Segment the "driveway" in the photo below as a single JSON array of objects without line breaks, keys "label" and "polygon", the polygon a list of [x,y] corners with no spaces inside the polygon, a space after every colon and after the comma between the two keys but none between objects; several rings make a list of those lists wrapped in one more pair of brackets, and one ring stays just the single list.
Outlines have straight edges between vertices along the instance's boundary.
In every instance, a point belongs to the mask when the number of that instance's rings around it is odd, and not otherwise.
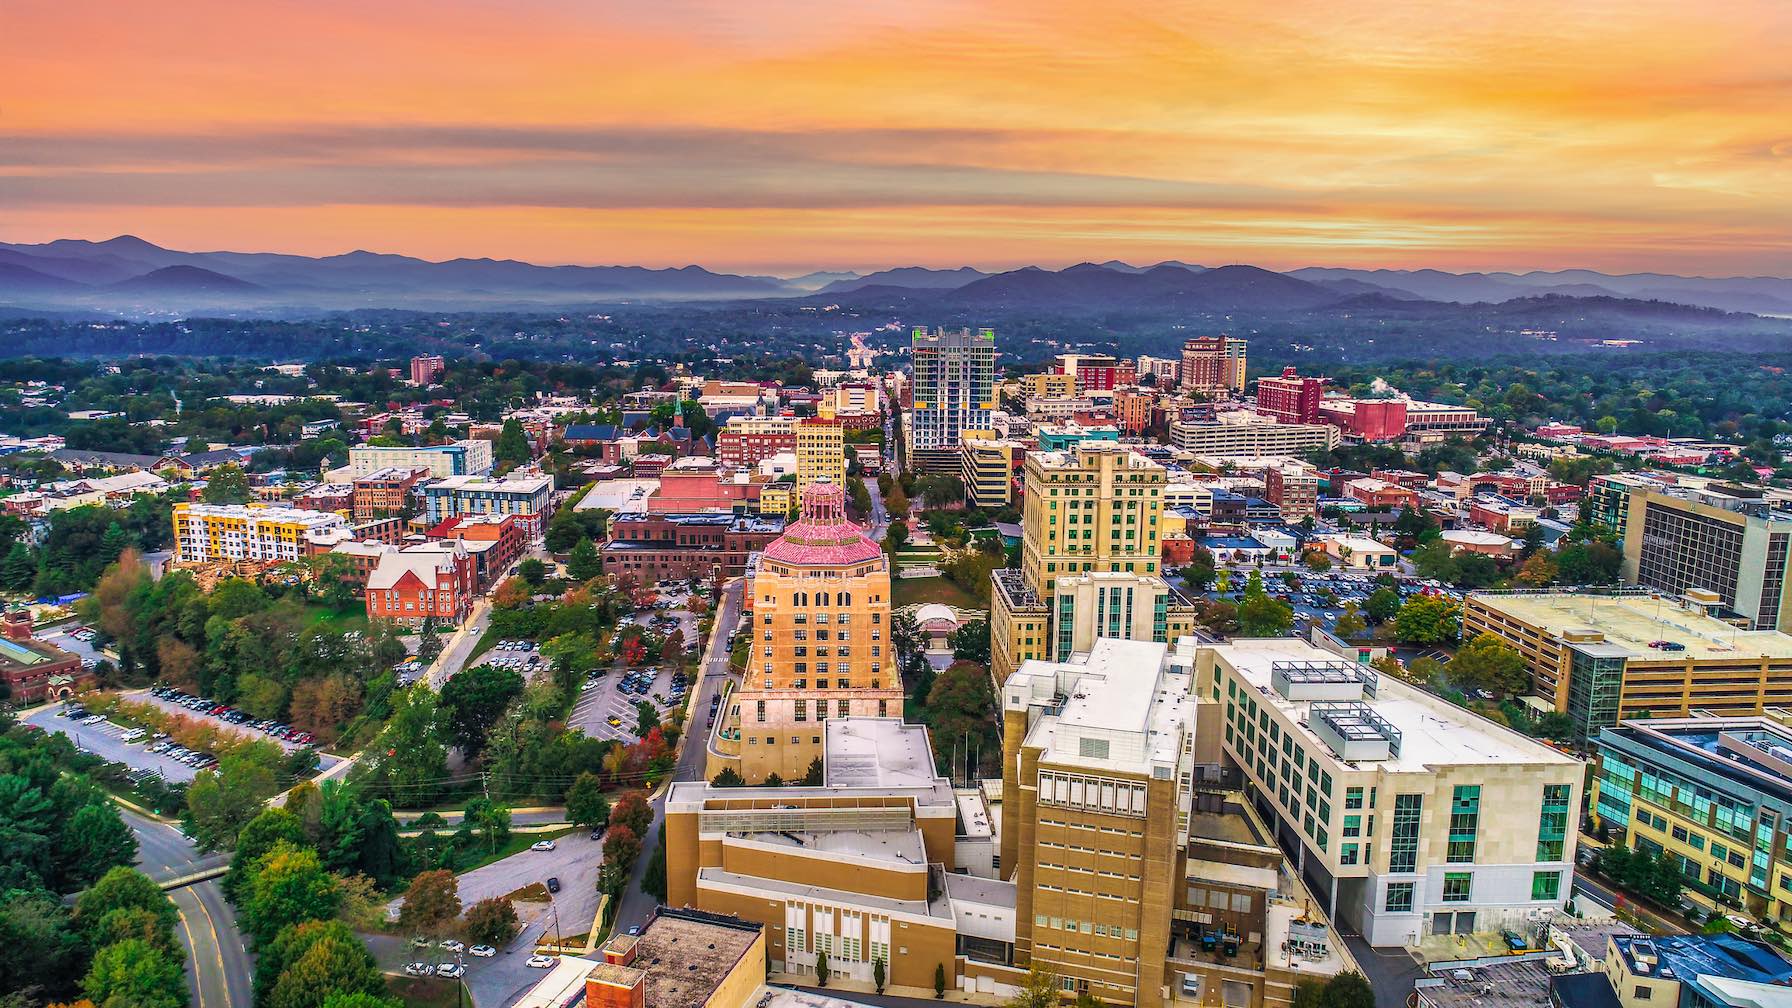
[{"label": "driveway", "polygon": [[[552,932],[557,921],[562,935],[586,934],[598,907],[597,881],[602,858],[600,841],[591,840],[586,833],[577,831],[558,838],[555,851],[524,851],[461,875],[458,880],[459,897],[465,906],[486,898],[500,897],[533,884],[544,883],[550,877],[558,878],[562,890],[547,903],[517,903],[517,913],[534,927],[534,933]],[[394,899],[388,906],[389,914],[395,916],[402,901]]]}]

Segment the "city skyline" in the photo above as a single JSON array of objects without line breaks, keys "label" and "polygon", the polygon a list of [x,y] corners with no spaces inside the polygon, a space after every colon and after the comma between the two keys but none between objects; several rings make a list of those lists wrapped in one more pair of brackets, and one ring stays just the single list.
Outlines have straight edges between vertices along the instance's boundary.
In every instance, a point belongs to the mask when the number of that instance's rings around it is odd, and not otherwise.
[{"label": "city skyline", "polygon": [[1,237],[14,242],[133,233],[169,247],[331,254],[362,248],[441,259],[468,256],[774,272],[915,265],[1001,268],[1106,259],[1471,270],[1585,269],[1748,275],[1792,273],[1792,182],[1785,174],[1792,92],[1770,40],[1792,30],[1792,10],[1770,3],[1541,5],[1386,4],[1355,14],[1297,2],[1268,15],[1202,3],[1160,6],[930,2],[858,5],[851,12],[794,2],[732,8],[692,1],[635,9],[531,3],[524,10],[396,2],[370,12],[327,3],[293,11],[199,0],[175,10],[24,5],[0,47],[9,94]]}]

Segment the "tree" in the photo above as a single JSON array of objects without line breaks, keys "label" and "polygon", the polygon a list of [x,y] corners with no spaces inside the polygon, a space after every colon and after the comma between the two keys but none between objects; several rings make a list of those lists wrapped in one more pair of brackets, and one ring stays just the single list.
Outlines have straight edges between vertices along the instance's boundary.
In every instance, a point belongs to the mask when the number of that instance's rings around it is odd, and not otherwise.
[{"label": "tree", "polygon": [[245,825],[260,812],[266,799],[280,791],[280,778],[284,757],[282,751],[270,742],[256,740],[223,753],[216,771],[199,772],[188,789],[186,822],[195,840],[203,849],[212,850],[226,847],[233,843]]},{"label": "tree", "polygon": [[1593,540],[1566,546],[1555,556],[1560,582],[1571,585],[1600,585],[1616,583],[1622,563],[1622,553],[1605,541]]},{"label": "tree", "polygon": [[1543,587],[1554,581],[1557,575],[1557,566],[1546,554],[1539,552],[1530,556],[1522,565],[1516,577],[1518,581],[1530,587],[1537,588]]},{"label": "tree", "polygon": [[611,826],[606,833],[603,843],[603,855],[606,862],[619,865],[632,866],[639,856],[642,846],[639,835],[625,825],[617,824]]},{"label": "tree", "polygon": [[830,975],[830,968],[827,953],[824,951],[817,953],[816,968],[817,985],[824,988],[827,986]]},{"label": "tree", "polygon": [[946,988],[946,975],[943,963],[936,963],[936,968],[934,978],[934,984],[936,999],[943,999]]},{"label": "tree", "polygon": [[325,998],[321,1008],[405,1008],[405,1003],[401,1000],[361,991],[332,993]]},{"label": "tree", "polygon": [[98,1005],[120,1008],[185,1008],[188,1002],[187,987],[180,959],[139,939],[129,939],[98,949],[81,986],[88,999]]},{"label": "tree", "polygon": [[873,963],[873,975],[874,985],[878,994],[883,994],[886,984],[886,968],[883,958],[876,958]]},{"label": "tree", "polygon": [[1337,636],[1346,640],[1354,638],[1364,633],[1367,629],[1367,625],[1359,613],[1356,604],[1352,602],[1347,602],[1337,620],[1333,629]]},{"label": "tree", "polygon": [[565,800],[569,822],[589,828],[596,828],[606,825],[611,815],[610,803],[605,796],[602,779],[594,773],[584,772],[577,777],[567,792]]},{"label": "tree", "polygon": [[733,767],[725,767],[711,781],[712,786],[719,787],[744,787],[747,783]]},{"label": "tree", "polygon": [[1253,571],[1248,578],[1243,600],[1237,605],[1237,616],[1241,637],[1282,637],[1293,626],[1293,611],[1291,606],[1269,596],[1265,590],[1260,573]]},{"label": "tree", "polygon": [[237,465],[226,464],[215,469],[208,475],[202,497],[206,504],[246,504],[254,498],[245,471]]},{"label": "tree", "polygon": [[519,576],[512,576],[501,582],[493,594],[494,607],[505,610],[513,610],[529,603],[531,594],[529,582]]},{"label": "tree", "polygon": [[653,811],[642,792],[634,791],[626,794],[616,801],[612,809],[610,820],[610,825],[625,825],[638,836],[645,835],[652,823]]},{"label": "tree", "polygon": [[1062,986],[1058,975],[1035,965],[1019,986],[1017,993],[1006,1003],[1011,1008],[1055,1008],[1059,1005]]},{"label": "tree", "polygon": [[1420,594],[1408,598],[1401,607],[1395,619],[1395,632],[1397,639],[1404,643],[1425,644],[1447,643],[1456,639],[1460,634],[1461,605],[1445,596]]},{"label": "tree", "polygon": [[955,662],[936,677],[927,695],[925,710],[938,765],[949,770],[953,764],[952,756],[955,751],[963,753],[968,742],[983,754],[999,753],[999,743],[994,716],[995,700],[986,668],[969,662]]},{"label": "tree", "polygon": [[825,770],[822,759],[818,755],[811,762],[807,768],[805,775],[800,782],[800,786],[818,787],[823,785],[825,778]]},{"label": "tree", "polygon": [[282,928],[308,921],[330,919],[341,905],[337,878],[324,870],[316,852],[281,842],[254,865],[239,911],[249,933],[254,936],[258,947],[273,941]]},{"label": "tree", "polygon": [[1370,623],[1379,625],[1395,617],[1401,606],[1401,596],[1397,590],[1383,586],[1372,592],[1365,601],[1365,612]]},{"label": "tree", "polygon": [[1501,638],[1489,633],[1483,633],[1462,645],[1448,667],[1451,677],[1465,688],[1489,690],[1500,694],[1511,694],[1520,692],[1529,685],[1529,674],[1524,658]]},{"label": "tree", "polygon": [[590,539],[581,537],[571,551],[566,566],[567,575],[570,580],[581,582],[588,581],[602,574],[602,562],[597,549]]},{"label": "tree", "polygon": [[406,801],[425,806],[438,795],[441,781],[447,776],[446,750],[441,741],[441,716],[435,692],[425,686],[415,686],[392,693],[392,714],[380,741],[374,743],[370,772]]},{"label": "tree", "polygon": [[481,837],[488,851],[494,852],[509,839],[511,828],[511,814],[509,808],[493,802],[489,799],[481,797],[468,801],[464,814],[463,822]]},{"label": "tree", "polygon": [[1376,1002],[1373,989],[1369,983],[1360,973],[1349,971],[1335,976],[1326,981],[1319,1000],[1319,1008],[1374,1008]]},{"label": "tree", "polygon": [[908,497],[899,484],[892,482],[889,492],[884,494],[884,501],[886,509],[893,519],[905,519],[908,515],[910,507]]},{"label": "tree", "polygon": [[282,970],[274,984],[268,1002],[269,1008],[321,1008],[333,995],[358,994],[379,998],[387,989],[382,974],[363,943],[353,936],[330,932],[321,937]]},{"label": "tree", "polygon": [[512,417],[505,420],[493,449],[493,460],[498,463],[507,463],[512,466],[524,464],[531,460],[533,453],[519,418]]},{"label": "tree", "polygon": [[138,850],[137,838],[121,819],[115,806],[110,803],[93,802],[80,807],[60,831],[60,840],[54,853],[64,885],[85,885],[101,877],[116,866],[129,866],[134,860]]},{"label": "tree", "polygon": [[663,829],[657,843],[645,869],[641,885],[643,890],[662,903],[666,900],[668,891],[667,858],[665,835]]},{"label": "tree", "polygon": [[463,932],[471,941],[500,947],[507,943],[516,935],[519,919],[512,902],[505,897],[492,897],[478,901],[466,909]]},{"label": "tree", "polygon": [[518,566],[518,573],[527,584],[532,587],[539,587],[545,582],[547,575],[547,566],[539,559],[532,556],[523,559]]},{"label": "tree", "polygon": [[82,975],[90,945],[73,925],[69,914],[54,894],[43,890],[14,889],[0,904],[0,991],[12,996],[28,993],[51,997],[72,997],[77,991],[77,979]]},{"label": "tree", "polygon": [[458,894],[457,881],[452,871],[441,869],[418,873],[407,889],[400,907],[399,922],[401,927],[415,933],[430,935],[445,933],[447,926],[461,915],[462,907]]},{"label": "tree", "polygon": [[[225,894],[235,900],[239,898],[254,864],[282,842],[294,847],[305,845],[308,841],[299,817],[285,808],[267,808],[260,812],[243,827],[237,838],[231,864],[222,884]],[[295,797],[300,793],[296,787],[288,797],[287,805],[291,806]]]},{"label": "tree", "polygon": [[73,917],[74,925],[90,935],[95,934],[109,914],[119,911],[143,911],[152,915],[162,928],[171,934],[178,921],[178,911],[160,887],[146,876],[130,867],[120,866],[110,870],[76,898]]},{"label": "tree", "polygon": [[905,522],[898,520],[891,523],[885,535],[883,545],[886,552],[893,556],[904,548],[909,538],[909,532]]},{"label": "tree", "polygon": [[485,747],[489,730],[513,699],[522,693],[525,681],[514,667],[484,664],[453,675],[441,688],[440,705],[448,738],[471,760]]},{"label": "tree", "polygon": [[966,661],[982,665],[989,665],[991,653],[991,633],[990,624],[986,621],[975,621],[963,625],[954,630],[949,639],[955,661]]}]

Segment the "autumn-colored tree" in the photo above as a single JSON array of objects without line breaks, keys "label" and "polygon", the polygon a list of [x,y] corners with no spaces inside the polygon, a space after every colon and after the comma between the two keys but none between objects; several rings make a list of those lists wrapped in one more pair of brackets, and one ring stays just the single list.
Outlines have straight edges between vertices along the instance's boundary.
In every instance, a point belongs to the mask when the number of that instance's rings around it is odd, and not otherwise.
[{"label": "autumn-colored tree", "polygon": [[618,824],[610,827],[605,836],[603,843],[603,850],[606,861],[617,864],[631,865],[639,855],[642,845],[638,834],[625,825]]},{"label": "autumn-colored tree", "polygon": [[463,926],[466,937],[473,941],[500,947],[516,935],[519,919],[509,898],[491,897],[477,902],[467,909]]},{"label": "autumn-colored tree", "polygon": [[444,932],[448,924],[460,916],[462,907],[458,894],[457,882],[453,872],[444,869],[424,872],[415,877],[407,890],[400,908],[399,921],[405,929],[425,934],[438,934]]},{"label": "autumn-colored tree", "polygon": [[624,663],[631,668],[640,668],[647,658],[647,649],[638,636],[631,636],[624,641],[621,656]]},{"label": "autumn-colored tree", "polygon": [[643,792],[635,791],[624,795],[615,802],[612,808],[609,822],[612,827],[620,825],[626,827],[638,837],[645,835],[652,822],[653,812]]},{"label": "autumn-colored tree", "polygon": [[1525,561],[1515,578],[1530,587],[1543,587],[1554,581],[1558,572],[1556,565],[1545,553],[1537,552]]},{"label": "autumn-colored tree", "polygon": [[190,693],[198,690],[198,674],[203,660],[197,650],[177,637],[164,635],[157,641],[157,657],[161,680],[166,684]]},{"label": "autumn-colored tree", "polygon": [[359,714],[362,708],[362,686],[351,676],[341,672],[324,677],[304,680],[293,686],[291,700],[291,725],[316,736],[320,744],[327,745],[336,741],[341,726]]},{"label": "autumn-colored tree", "polygon": [[519,608],[528,602],[532,593],[530,586],[520,577],[513,576],[500,583],[493,595],[494,605],[499,608],[508,609]]},{"label": "autumn-colored tree", "polygon": [[150,581],[148,569],[135,549],[127,549],[120,556],[117,562],[107,569],[96,584],[89,598],[83,602],[83,610],[96,614],[96,621],[103,632],[114,639],[127,640],[135,636],[135,606],[130,603],[131,595]]}]

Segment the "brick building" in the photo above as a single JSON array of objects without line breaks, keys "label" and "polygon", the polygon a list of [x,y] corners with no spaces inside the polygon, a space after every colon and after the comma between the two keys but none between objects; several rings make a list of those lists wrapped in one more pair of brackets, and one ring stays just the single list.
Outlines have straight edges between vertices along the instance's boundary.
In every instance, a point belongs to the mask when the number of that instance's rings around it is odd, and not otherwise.
[{"label": "brick building", "polygon": [[1327,379],[1320,377],[1300,377],[1296,368],[1287,367],[1280,376],[1264,376],[1257,380],[1257,411],[1288,423],[1316,423],[1319,419],[1319,409]]},{"label": "brick building", "polygon": [[417,625],[432,617],[442,624],[460,624],[469,615],[476,590],[476,560],[459,542],[428,542],[381,555],[370,574],[364,598],[368,617]]},{"label": "brick building", "polygon": [[431,469],[425,468],[389,467],[355,479],[353,485],[352,504],[354,518],[369,519],[389,517],[414,513],[418,508],[411,496],[418,485],[431,477]]},{"label": "brick building", "polygon": [[713,512],[688,514],[620,514],[612,517],[609,530],[610,536],[602,551],[605,574],[616,575],[629,571],[644,581],[697,576],[707,578],[719,571],[727,578],[744,574],[749,555],[762,549],[785,530],[781,519]]},{"label": "brick building", "polygon": [[511,564],[521,556],[526,546],[527,535],[514,515],[466,515],[449,518],[429,529],[426,535],[431,540],[456,541],[475,558],[476,587],[481,591],[488,590]]},{"label": "brick building", "polygon": [[24,609],[10,609],[0,620],[0,678],[7,686],[11,703],[18,707],[31,706],[46,700],[67,699],[95,685],[91,672],[82,668],[79,656],[34,638],[30,612]]}]

